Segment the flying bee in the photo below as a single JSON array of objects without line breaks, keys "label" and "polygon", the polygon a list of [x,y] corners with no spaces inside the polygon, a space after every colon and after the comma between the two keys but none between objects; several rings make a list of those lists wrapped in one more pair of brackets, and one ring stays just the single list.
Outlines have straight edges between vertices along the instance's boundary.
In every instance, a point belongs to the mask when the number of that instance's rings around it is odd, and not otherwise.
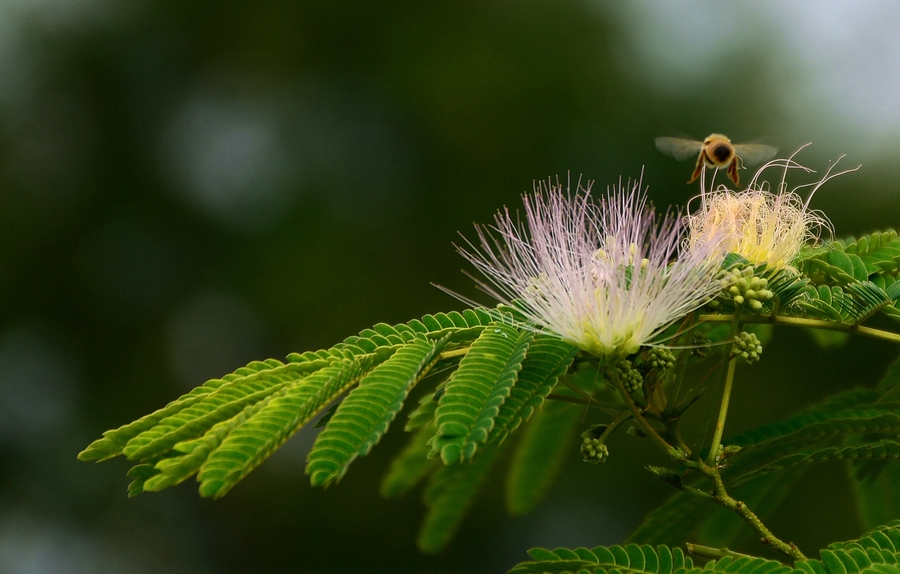
[{"label": "flying bee", "polygon": [[664,153],[673,157],[680,162],[698,155],[696,167],[688,183],[694,182],[699,176],[704,167],[727,168],[727,175],[735,184],[739,186],[739,178],[738,169],[744,165],[755,165],[771,159],[777,152],[776,148],[761,144],[732,144],[729,138],[724,135],[713,133],[701,141],[671,137],[660,137],[655,140],[656,147]]}]

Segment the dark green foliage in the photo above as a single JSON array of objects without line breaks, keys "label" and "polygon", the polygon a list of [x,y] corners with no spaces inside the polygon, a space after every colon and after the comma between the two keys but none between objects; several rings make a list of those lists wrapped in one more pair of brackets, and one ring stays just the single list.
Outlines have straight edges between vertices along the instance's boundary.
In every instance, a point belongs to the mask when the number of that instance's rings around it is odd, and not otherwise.
[{"label": "dark green foliage", "polygon": [[[892,395],[900,379],[900,360],[891,367],[877,389],[856,388],[841,392],[783,421],[748,431],[729,440],[727,444],[741,447],[740,451],[727,459],[727,467],[721,470],[727,484],[735,486],[732,495],[746,503],[763,518],[779,504],[795,479],[800,476],[808,463],[844,458],[854,459],[850,465],[858,471],[856,485],[860,499],[876,497],[885,491],[885,479],[877,474],[900,463],[889,459],[898,454],[898,447],[888,439],[900,432],[900,402]],[[733,545],[753,534],[738,518],[705,499],[685,492],[672,494],[664,505],[652,511],[632,534],[630,542],[677,545],[691,539],[718,546]],[[884,517],[884,507],[872,498],[871,506],[879,511],[871,518]],[[695,479],[688,482],[689,486],[706,488],[706,481]]]},{"label": "dark green foliage", "polygon": [[[128,490],[132,496],[144,491],[157,491],[179,483],[197,472],[202,496],[222,496],[288,438],[362,380],[371,381],[349,405],[326,438],[342,435],[358,420],[365,420],[366,435],[352,439],[359,443],[353,453],[337,456],[334,442],[310,454],[316,474],[313,480],[325,483],[338,477],[354,457],[364,453],[376,442],[401,406],[406,392],[430,370],[456,365],[459,358],[438,356],[442,350],[459,349],[472,342],[494,318],[485,310],[468,310],[462,313],[435,314],[394,327],[381,323],[326,350],[289,355],[286,363],[272,359],[254,362],[220,379],[211,380],[156,412],[107,433],[79,455],[79,459],[99,461],[123,454],[140,463],[128,473],[134,480]],[[380,398],[387,402],[377,411],[357,412],[357,419],[347,415],[360,403],[375,404]],[[337,465],[323,475],[321,465]],[[324,433],[335,423],[328,419]]]},{"label": "dark green foliage", "polygon": [[[704,497],[686,492],[676,492],[663,505],[650,512],[629,538],[629,542],[644,544],[659,544],[676,545],[691,541],[701,541],[705,544],[721,547],[733,547],[742,541],[755,537],[755,533],[738,517]],[[749,505],[763,520],[777,508],[800,473],[794,470],[788,472],[769,475],[733,489],[732,495]],[[687,485],[697,488],[706,488],[708,484],[695,478]]]},{"label": "dark green foliage", "polygon": [[382,480],[380,492],[385,497],[393,497],[403,494],[415,486],[430,472],[436,469],[441,464],[438,459],[428,458],[431,448],[429,442],[434,433],[434,428],[432,424],[428,424],[415,432],[405,448],[392,462],[389,470]]},{"label": "dark green foliage", "polygon": [[648,545],[639,546],[635,544],[620,546],[553,550],[533,549],[529,553],[533,561],[520,564],[510,570],[510,574],[567,573],[637,573],[650,572],[686,574],[699,574],[703,572],[726,572],[738,574],[897,574],[900,570],[900,520],[879,527],[856,540],[832,544],[821,552],[821,559],[797,560],[791,565],[772,560],[741,555],[725,557],[711,561],[702,568],[694,566],[690,558],[685,557],[680,549],[661,545],[654,548]]},{"label": "dark green foliage", "polygon": [[685,556],[680,548],[671,549],[665,546],[654,548],[648,545],[629,544],[625,546],[596,547],[592,549],[578,548],[572,550],[561,548],[551,551],[539,548],[528,551],[533,561],[522,563],[510,570],[510,574],[574,573],[588,572],[593,573],[633,573],[676,574],[691,570],[693,566],[692,560]]},{"label": "dark green foliage", "polygon": [[471,347],[447,383],[440,398],[435,414],[437,434],[433,440],[433,454],[439,454],[446,464],[458,461],[471,460],[480,445],[485,444],[493,428],[501,406],[511,390],[533,337],[532,333],[525,331],[520,333],[510,326],[498,324],[484,330]]},{"label": "dark green foliage", "polygon": [[502,404],[495,420],[495,425],[488,440],[492,444],[501,442],[524,422],[528,421],[535,409],[539,408],[557,383],[558,378],[564,374],[572,363],[577,353],[578,349],[552,336],[537,334],[529,347],[515,386],[511,389],[509,397]]},{"label": "dark green foliage", "polygon": [[864,527],[871,528],[889,521],[900,515],[900,461],[876,461],[855,460],[847,462],[849,474],[858,501],[859,515]]},{"label": "dark green foliage", "polygon": [[418,546],[423,552],[432,553],[443,549],[450,540],[473,502],[478,490],[485,480],[498,454],[498,446],[486,447],[472,462],[459,462],[439,467],[433,475],[424,495],[423,500],[428,510],[417,539]]},{"label": "dark green foliage", "polygon": [[508,512],[513,515],[521,515],[530,512],[542,498],[555,479],[562,464],[571,450],[578,424],[584,415],[584,408],[569,403],[553,401],[544,405],[524,431],[515,452],[506,480],[506,503]]},{"label": "dark green foliage", "polygon": [[417,339],[399,350],[393,356],[366,375],[359,384],[340,405],[326,427],[318,436],[308,458],[306,471],[313,486],[326,485],[342,476],[352,461],[359,455],[366,455],[380,439],[401,408],[408,392],[422,374],[427,372],[446,341],[432,342],[425,339]]}]

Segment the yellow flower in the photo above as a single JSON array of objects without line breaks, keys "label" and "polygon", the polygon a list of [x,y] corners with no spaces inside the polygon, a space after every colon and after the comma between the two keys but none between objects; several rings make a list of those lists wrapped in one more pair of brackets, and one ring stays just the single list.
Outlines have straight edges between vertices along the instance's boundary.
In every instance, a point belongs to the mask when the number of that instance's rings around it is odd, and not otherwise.
[{"label": "yellow flower", "polygon": [[[691,250],[699,248],[713,240],[720,241],[725,253],[736,253],[756,265],[764,263],[771,269],[790,268],[796,256],[807,243],[816,243],[824,234],[831,235],[832,227],[825,215],[809,208],[809,203],[815,193],[827,180],[852,170],[831,174],[837,162],[830,166],[821,180],[814,184],[809,184],[787,191],[783,176],[777,192],[770,191],[768,182],[758,182],[761,173],[769,167],[783,167],[785,174],[790,169],[800,169],[808,173],[813,171],[796,163],[792,158],[775,160],[762,167],[745,191],[733,191],[723,186],[703,193],[692,201],[699,200],[700,207],[686,218],[689,230],[688,245]],[[810,185],[814,187],[805,201],[795,191]]]}]

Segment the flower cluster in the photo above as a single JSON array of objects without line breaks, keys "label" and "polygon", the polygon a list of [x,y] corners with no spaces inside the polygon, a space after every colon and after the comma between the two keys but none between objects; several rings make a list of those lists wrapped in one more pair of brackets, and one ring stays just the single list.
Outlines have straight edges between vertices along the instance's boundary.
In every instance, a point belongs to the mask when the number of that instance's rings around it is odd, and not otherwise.
[{"label": "flower cluster", "polygon": [[617,359],[633,354],[643,345],[650,344],[671,323],[710,301],[721,288],[715,279],[723,251],[715,233],[689,250],[684,248],[684,229],[679,214],[667,213],[660,219],[647,201],[639,182],[625,188],[621,183],[596,202],[587,186],[573,194],[556,184],[549,182],[538,185],[533,196],[524,196],[526,220],[524,224],[506,210],[497,214],[493,227],[477,227],[480,244],[459,251],[490,280],[481,286],[497,299],[515,305],[531,322],[598,357]]},{"label": "flower cluster", "polygon": [[[480,285],[493,297],[518,309],[538,329],[543,329],[593,355],[614,362],[637,352],[641,346],[658,344],[660,334],[675,321],[713,300],[723,287],[716,278],[726,253],[740,254],[754,266],[764,264],[771,270],[790,267],[802,247],[831,227],[826,217],[808,208],[812,194],[832,176],[830,167],[805,201],[795,191],[787,192],[784,177],[774,194],[767,183],[757,183],[763,170],[773,167],[811,171],[794,162],[792,157],[767,163],[744,191],[736,192],[723,187],[700,194],[700,208],[683,219],[671,211],[660,217],[648,202],[639,182],[625,187],[620,182],[596,201],[589,188],[578,187],[575,193],[550,180],[537,185],[534,194],[524,196],[525,221],[505,210],[498,213],[493,226],[476,226],[480,246],[470,242],[459,251],[488,279]],[[758,310],[771,294],[763,280],[742,277],[731,291],[737,303],[751,298],[751,307]]]},{"label": "flower cluster", "polygon": [[[795,162],[791,158],[775,160],[764,165],[753,178],[747,189],[740,191],[733,191],[723,186],[711,191],[705,191],[692,200],[700,203],[699,208],[687,217],[687,224],[690,230],[689,245],[693,248],[717,241],[727,252],[741,255],[753,265],[766,264],[769,269],[789,268],[804,245],[818,240],[822,235],[831,233],[831,224],[822,213],[809,209],[809,203],[817,190],[828,180],[844,173],[831,174],[837,162],[831,165],[820,181],[787,191],[785,180],[788,170],[813,171]],[[784,172],[777,192],[772,192],[768,182],[759,182],[764,170],[783,167]],[[811,184],[812,190],[805,201],[796,191]]]}]

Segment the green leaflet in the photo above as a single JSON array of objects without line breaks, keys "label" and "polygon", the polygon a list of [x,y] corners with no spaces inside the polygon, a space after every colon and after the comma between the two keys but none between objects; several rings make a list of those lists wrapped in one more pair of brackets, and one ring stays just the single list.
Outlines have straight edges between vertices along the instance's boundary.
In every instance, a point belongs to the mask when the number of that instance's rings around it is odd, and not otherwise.
[{"label": "green leaflet", "polygon": [[892,301],[884,291],[871,281],[849,283],[845,287],[821,285],[817,288],[810,287],[805,291],[806,299],[797,301],[794,305],[812,317],[847,324],[859,324],[880,310],[884,309],[891,305]]},{"label": "green leaflet", "polygon": [[[858,413],[868,409],[877,408],[884,412],[893,412],[889,409],[899,407],[900,404],[889,403],[874,404],[883,399],[884,391],[880,389],[870,389],[859,387],[837,393],[793,416],[783,421],[752,429],[730,439],[727,444],[741,446],[746,453],[748,447],[770,441],[777,441],[789,436],[808,425],[817,423],[833,418],[848,418],[848,414]],[[900,377],[900,360],[896,364],[897,376]]]},{"label": "green leaflet", "polygon": [[814,449],[792,453],[740,474],[732,480],[733,484],[738,485],[770,472],[799,465],[832,460],[866,458],[873,459],[900,458],[900,443],[893,440],[884,439],[876,443],[867,443],[860,445]]},{"label": "green leaflet", "polygon": [[880,232],[854,239],[841,240],[838,244],[843,246],[843,250],[848,254],[858,256],[863,262],[869,275],[896,272],[900,263],[900,239],[895,231],[889,230],[884,232]]},{"label": "green leaflet", "polygon": [[435,422],[438,434],[434,437],[432,454],[440,453],[445,464],[472,458],[479,446],[487,441],[501,406],[510,393],[534,335],[528,331],[520,332],[508,325],[495,324],[483,330],[446,384],[435,413]]},{"label": "green leaflet", "polygon": [[684,555],[680,548],[671,549],[666,546],[653,547],[646,545],[629,544],[624,546],[597,547],[592,549],[578,548],[572,550],[561,548],[552,551],[538,548],[528,552],[533,561],[521,563],[510,570],[508,574],[578,573],[582,572],[675,574],[690,571],[693,567],[692,560]]},{"label": "green leaflet", "polygon": [[525,429],[521,440],[517,446],[507,477],[506,486],[506,503],[508,512],[513,515],[522,515],[531,511],[543,497],[558,473],[560,467],[570,452],[577,425],[584,413],[584,409],[569,403],[558,401],[548,401]]},{"label": "green leaflet", "polygon": [[858,572],[868,574],[894,574],[900,571],[900,522],[896,520],[886,525],[878,527],[856,540],[831,544],[828,549],[822,551],[820,560],[797,561],[795,567],[805,574],[841,574]]},{"label": "green leaflet", "polygon": [[[202,468],[201,493],[221,495],[286,438],[297,429],[289,430],[295,420],[302,424],[357,381],[365,372],[417,338],[435,342],[443,340],[444,350],[466,347],[496,318],[497,312],[471,308],[462,312],[440,313],[392,326],[381,323],[328,349],[291,354],[284,363],[274,359],[253,362],[220,379],[210,380],[162,408],[120,428],[107,431],[78,455],[80,460],[101,461],[123,454],[141,462],[128,473],[134,480],[129,488],[131,496],[147,490],[159,490],[181,482]],[[259,426],[276,414],[277,424],[287,424],[276,432],[278,440],[258,442]],[[434,365],[435,371],[456,366],[459,356],[450,356]],[[360,370],[342,385],[333,386],[345,375],[340,374],[352,363]],[[220,467],[235,470],[236,461],[248,466],[221,483],[225,475]],[[312,387],[322,392],[321,396],[307,396]],[[235,456],[235,461],[225,462],[228,456]],[[298,394],[311,400],[298,400]]]},{"label": "green leaflet", "polygon": [[[196,473],[209,456],[232,430],[254,416],[274,399],[286,392],[287,388],[282,388],[277,392],[256,403],[246,406],[238,415],[216,424],[201,437],[176,444],[172,450],[152,466],[154,473],[132,483],[129,488],[129,495],[134,496],[144,491],[157,492],[180,483]],[[142,465],[138,465],[131,470],[133,471]]]},{"label": "green leaflet", "polygon": [[422,551],[428,553],[438,552],[445,547],[459,526],[497,457],[500,448],[494,447],[483,448],[481,454],[470,462],[461,462],[439,467],[432,477],[423,497],[428,510],[417,539],[417,544]]},{"label": "green leaflet", "polygon": [[195,404],[159,421],[156,425],[133,438],[126,445],[123,452],[129,460],[142,460],[168,451],[178,442],[196,437],[205,432],[216,423],[226,420],[240,412],[245,406],[253,404],[276,392],[285,386],[295,383],[305,375],[303,367],[313,363],[302,364],[288,363],[288,364],[222,387]]},{"label": "green leaflet", "polygon": [[548,394],[553,390],[559,377],[565,374],[578,352],[577,348],[550,335],[537,334],[530,345],[517,380],[496,416],[495,425],[488,440],[489,444],[499,444],[523,422],[530,418],[535,409],[539,408]]},{"label": "green leaflet", "polygon": [[849,475],[857,498],[860,519],[865,528],[871,528],[900,516],[900,461],[874,461],[852,460],[847,462]]},{"label": "green leaflet", "polygon": [[320,370],[288,389],[285,394],[274,399],[251,418],[231,432],[201,466],[198,476],[201,496],[217,498],[222,496],[314,416],[357,381],[368,366],[368,361],[343,361]]},{"label": "green leaflet", "polygon": [[313,486],[326,486],[342,477],[351,463],[357,456],[366,455],[379,440],[402,407],[409,390],[433,366],[434,358],[444,346],[446,339],[434,342],[423,339],[413,339],[383,363],[367,374],[340,405],[326,427],[318,436],[308,455],[306,471]]},{"label": "green leaflet", "polygon": [[[439,385],[439,389],[422,397],[419,401],[419,405],[413,412],[409,414],[404,430],[410,432],[432,424],[439,397],[438,392],[443,387]],[[432,428],[432,434],[434,433]]]},{"label": "green leaflet", "polygon": [[576,573],[622,573],[697,574],[713,572],[741,574],[898,574],[900,567],[900,521],[894,521],[889,524],[879,527],[856,540],[831,544],[827,549],[822,550],[820,559],[797,560],[792,566],[772,560],[745,556],[735,558],[730,556],[708,562],[703,568],[694,566],[690,558],[685,557],[679,548],[640,546],[633,544],[624,546],[598,547],[590,550],[583,548],[571,550],[562,548],[551,551],[539,548],[529,551],[533,561],[520,564],[510,570],[509,574]]},{"label": "green leaflet", "polygon": [[381,495],[387,498],[398,496],[406,492],[417,484],[426,476],[440,465],[439,461],[433,458],[429,459],[428,455],[431,449],[429,442],[434,433],[434,428],[431,423],[418,429],[402,452],[392,460],[388,473],[383,477],[380,489]]},{"label": "green leaflet", "polygon": [[[676,492],[661,506],[650,512],[629,538],[628,542],[643,544],[661,544],[674,545],[686,542],[694,542],[717,547],[733,547],[742,540],[755,537],[755,533],[737,516],[708,499],[685,492]],[[794,481],[803,473],[800,468],[784,473],[772,474],[730,490],[733,496],[747,504],[764,521],[775,510],[786,495]],[[706,479],[697,479],[689,483],[692,487],[703,489],[708,488]]]},{"label": "green leaflet", "polygon": [[729,459],[731,466],[727,475],[732,477],[736,471],[743,472],[766,465],[770,461],[825,444],[832,443],[837,439],[853,435],[867,435],[896,436],[900,431],[900,416],[894,412],[878,410],[872,409],[843,411],[836,413],[812,413],[804,417],[795,417],[790,420],[800,426],[791,431],[787,431],[788,425],[784,425],[784,433],[744,448],[736,455]]},{"label": "green leaflet", "polygon": [[210,380],[162,408],[131,423],[103,433],[103,438],[96,440],[77,456],[81,461],[102,461],[123,454],[126,444],[139,435],[152,429],[162,421],[168,420],[174,423],[174,417],[182,411],[207,400],[221,391],[226,391],[241,386],[243,382],[264,379],[268,373],[284,374],[289,372],[299,377],[329,364],[323,360],[309,361],[305,366],[287,365],[274,359],[263,361],[255,361],[220,379]]}]

